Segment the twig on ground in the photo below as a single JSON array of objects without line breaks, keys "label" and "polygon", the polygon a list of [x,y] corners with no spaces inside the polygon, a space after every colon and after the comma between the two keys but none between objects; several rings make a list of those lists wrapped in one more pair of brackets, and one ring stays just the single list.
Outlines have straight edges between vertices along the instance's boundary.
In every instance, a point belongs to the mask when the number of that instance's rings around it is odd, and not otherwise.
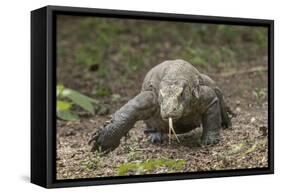
[{"label": "twig on ground", "polygon": [[267,67],[261,66],[256,66],[258,67],[254,67],[246,70],[236,71],[234,71],[224,72],[220,74],[218,74],[218,76],[223,77],[228,77],[236,75],[241,75],[251,73],[260,72],[267,71],[268,69]]}]

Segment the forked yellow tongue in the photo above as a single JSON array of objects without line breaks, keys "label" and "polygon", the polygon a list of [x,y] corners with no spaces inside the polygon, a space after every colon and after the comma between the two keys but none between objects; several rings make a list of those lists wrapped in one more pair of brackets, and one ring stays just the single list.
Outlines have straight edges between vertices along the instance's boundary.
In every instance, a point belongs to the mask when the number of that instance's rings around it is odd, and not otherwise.
[{"label": "forked yellow tongue", "polygon": [[171,144],[171,132],[173,132],[178,142],[180,143],[180,141],[173,127],[173,122],[171,117],[169,117],[169,144]]}]

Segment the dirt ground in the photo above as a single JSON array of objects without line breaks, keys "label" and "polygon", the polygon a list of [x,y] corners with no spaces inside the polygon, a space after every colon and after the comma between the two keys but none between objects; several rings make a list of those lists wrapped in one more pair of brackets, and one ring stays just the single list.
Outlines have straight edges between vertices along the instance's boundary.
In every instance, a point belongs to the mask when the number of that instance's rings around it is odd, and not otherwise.
[{"label": "dirt ground", "polygon": [[[111,115],[131,98],[139,92],[142,81],[147,71],[163,59],[175,59],[168,53],[178,42],[171,40],[166,47],[162,47],[159,56],[152,53],[151,60],[132,73],[130,70],[127,77],[121,77],[124,73],[124,63],[120,62],[120,56],[116,52],[116,48],[112,48],[104,59],[104,64],[108,64],[107,74],[98,74],[95,69],[91,71],[76,64],[71,50],[75,50],[72,46],[70,39],[77,42],[77,37],[73,35],[75,21],[64,19],[58,22],[63,28],[59,31],[58,46],[64,49],[58,49],[58,81],[69,87],[91,96],[95,96],[92,91],[97,91],[97,86],[107,86],[111,91],[110,95],[100,95],[97,99],[109,109],[101,114],[90,115],[78,109],[80,119],[76,121],[69,121],[57,120],[57,179],[70,179],[115,176],[120,175],[120,165],[131,164],[160,159],[168,159],[184,161],[184,165],[176,169],[163,166],[150,169],[127,170],[121,175],[153,174],[176,172],[187,172],[217,170],[257,168],[268,167],[268,119],[267,58],[264,53],[255,58],[248,58],[232,64],[231,68],[222,61],[222,66],[213,67],[209,65],[205,66],[194,64],[200,71],[209,75],[214,79],[222,90],[228,103],[237,116],[232,119],[232,129],[221,130],[219,144],[212,146],[204,146],[200,145],[201,128],[180,136],[180,144],[174,138],[170,146],[166,141],[162,144],[153,144],[148,141],[148,137],[143,133],[144,125],[142,121],[136,123],[134,127],[130,132],[128,137],[122,139],[120,146],[116,150],[104,156],[98,152],[92,153],[88,141],[92,133],[109,120]],[[135,40],[139,44],[142,40],[136,40],[126,34],[135,34],[126,30],[124,37],[133,41],[129,51],[134,51]],[[118,100],[113,100],[112,95],[119,94]],[[91,67],[102,66],[94,61]],[[80,42],[74,45],[79,47]],[[183,59],[189,61],[188,57]],[[159,52],[156,48],[155,53]]]},{"label": "dirt ground", "polygon": [[[187,134],[179,136],[182,143],[179,144],[174,140],[170,146],[166,143],[155,145],[149,142],[147,136],[143,133],[144,123],[139,121],[129,133],[129,138],[123,139],[121,145],[114,151],[105,156],[101,156],[96,153],[89,152],[91,148],[87,143],[91,134],[107,120],[110,119],[109,115],[103,116],[96,116],[84,118],[78,121],[67,122],[58,120],[57,125],[57,179],[86,178],[104,176],[118,176],[118,167],[122,164],[135,161],[144,161],[148,159],[168,158],[171,159],[182,159],[186,161],[185,165],[181,172],[235,169],[257,168],[266,167],[268,163],[267,130],[268,122],[267,118],[268,110],[267,98],[265,94],[259,102],[253,100],[252,86],[261,85],[266,87],[267,83],[267,77],[264,72],[263,74],[252,73],[236,76],[231,76],[226,83],[224,77],[216,80],[222,88],[233,110],[237,113],[237,117],[233,118],[233,125],[232,129],[221,130],[221,139],[220,143],[214,146],[200,146],[201,127]],[[169,172],[167,168],[151,170],[147,173],[162,173]]]}]

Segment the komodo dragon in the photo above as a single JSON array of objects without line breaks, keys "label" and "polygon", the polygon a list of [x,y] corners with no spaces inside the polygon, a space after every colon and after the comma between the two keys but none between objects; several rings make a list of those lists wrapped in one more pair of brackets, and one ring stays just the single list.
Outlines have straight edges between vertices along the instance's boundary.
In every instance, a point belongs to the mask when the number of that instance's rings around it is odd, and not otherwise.
[{"label": "komodo dragon", "polygon": [[198,127],[202,124],[203,130],[201,141],[203,145],[216,144],[219,140],[219,132],[221,128],[227,128],[231,127],[231,112],[225,101],[221,91],[215,84],[213,80],[206,75],[200,73],[196,68],[186,61],[179,59],[175,60],[167,60],[152,68],[145,77],[143,82],[141,92],[114,113],[112,119],[103,126],[91,137],[89,144],[92,145],[92,151],[99,149],[105,152],[111,151],[118,147],[121,138],[127,134],[137,121],[143,120],[147,127],[145,131],[149,134],[151,142],[160,142],[167,137],[167,133],[169,133],[169,122],[173,122],[173,128],[175,135],[188,132]]}]

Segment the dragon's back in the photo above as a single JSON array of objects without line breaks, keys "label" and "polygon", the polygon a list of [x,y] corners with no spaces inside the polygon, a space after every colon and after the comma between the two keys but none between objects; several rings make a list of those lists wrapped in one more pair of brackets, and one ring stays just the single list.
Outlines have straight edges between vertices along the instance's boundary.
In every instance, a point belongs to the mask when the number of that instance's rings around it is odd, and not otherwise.
[{"label": "dragon's back", "polygon": [[162,81],[169,81],[178,80],[182,79],[187,80],[191,83],[192,83],[197,80],[200,75],[199,71],[196,68],[186,61],[179,59],[175,59],[177,60],[168,60],[161,63],[151,69],[146,75],[144,79],[142,87],[142,91],[152,90],[152,88],[157,91],[158,91],[160,82]]}]

